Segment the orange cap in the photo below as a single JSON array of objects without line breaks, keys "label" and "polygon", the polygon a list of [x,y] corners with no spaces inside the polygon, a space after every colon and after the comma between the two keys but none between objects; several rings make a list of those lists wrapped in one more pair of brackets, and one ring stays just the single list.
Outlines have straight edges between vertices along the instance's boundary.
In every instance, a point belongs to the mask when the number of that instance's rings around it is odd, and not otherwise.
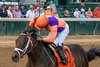
[{"label": "orange cap", "polygon": [[44,16],[40,16],[36,21],[35,26],[37,29],[41,29],[45,27],[46,27],[46,26],[48,23],[48,21],[46,17]]}]

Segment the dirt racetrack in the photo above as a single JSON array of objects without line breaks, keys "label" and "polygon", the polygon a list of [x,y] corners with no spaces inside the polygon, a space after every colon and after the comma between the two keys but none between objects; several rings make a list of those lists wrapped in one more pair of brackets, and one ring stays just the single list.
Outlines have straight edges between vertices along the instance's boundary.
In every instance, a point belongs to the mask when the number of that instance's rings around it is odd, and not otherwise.
[{"label": "dirt racetrack", "polygon": [[[27,56],[26,55],[19,61],[21,62],[16,63],[12,62],[11,57],[13,49],[14,51],[15,43],[15,39],[18,37],[14,36],[0,36],[0,67],[25,67],[27,60]],[[68,36],[68,37],[65,42],[66,43],[71,43],[72,44],[73,43],[82,45],[83,47],[86,51],[90,48],[94,46],[95,47],[100,48],[100,35],[80,35],[82,36],[76,35],[78,36]],[[100,67],[100,58],[96,58],[98,59],[92,61],[92,62],[89,63],[90,66],[88,67]]]}]

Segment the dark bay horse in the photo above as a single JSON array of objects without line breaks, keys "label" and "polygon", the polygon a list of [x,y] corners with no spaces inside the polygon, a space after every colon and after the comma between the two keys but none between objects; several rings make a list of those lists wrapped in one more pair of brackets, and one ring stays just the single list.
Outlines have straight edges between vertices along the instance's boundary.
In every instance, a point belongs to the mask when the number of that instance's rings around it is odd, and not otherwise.
[{"label": "dark bay horse", "polygon": [[[36,34],[34,31],[34,30],[30,32],[25,32],[20,34],[16,41],[16,46],[15,50],[14,50],[12,55],[12,59],[14,62],[18,62],[20,59],[21,58],[26,54],[28,55],[28,61],[26,65],[26,67],[57,67],[57,60],[54,54],[51,49],[46,45],[48,44],[44,42],[40,42],[36,40],[37,35]],[[80,45],[74,44],[68,44],[70,45],[66,45],[71,49],[72,54],[75,59],[75,61],[76,67],[89,67],[89,62],[93,60],[94,58],[99,57],[100,57],[100,49],[93,48],[91,49],[87,52],[85,52],[85,51]]]}]

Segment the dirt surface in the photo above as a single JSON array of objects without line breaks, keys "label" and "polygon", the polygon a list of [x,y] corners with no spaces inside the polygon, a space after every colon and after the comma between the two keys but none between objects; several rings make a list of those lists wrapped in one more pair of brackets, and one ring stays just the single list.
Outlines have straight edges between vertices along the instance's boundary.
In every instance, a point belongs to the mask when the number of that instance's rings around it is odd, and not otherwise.
[{"label": "dirt surface", "polygon": [[[11,56],[15,46],[15,41],[17,37],[18,36],[3,36],[1,37],[0,38],[0,67],[25,67],[27,60],[27,56],[25,56],[20,60],[21,61],[17,63],[13,63],[11,59]],[[87,35],[88,36],[84,35],[80,35],[82,36],[68,36],[68,37],[65,41],[65,43],[70,44],[71,42],[71,44],[75,43],[73,44],[78,44],[82,45],[85,50],[88,51],[88,49],[92,48],[93,46],[99,48],[100,48],[100,35],[89,35],[91,36]],[[92,61],[91,63],[90,61],[90,66],[88,67],[100,67],[100,58],[96,58],[98,59]]]}]

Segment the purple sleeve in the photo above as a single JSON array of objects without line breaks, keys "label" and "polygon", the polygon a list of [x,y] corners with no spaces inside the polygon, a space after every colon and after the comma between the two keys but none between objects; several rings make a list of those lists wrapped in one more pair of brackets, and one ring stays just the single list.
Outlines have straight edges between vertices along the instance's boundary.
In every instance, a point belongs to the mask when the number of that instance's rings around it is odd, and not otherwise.
[{"label": "purple sleeve", "polygon": [[49,22],[49,23],[51,26],[58,25],[58,20],[54,17],[50,17],[48,18]]}]

